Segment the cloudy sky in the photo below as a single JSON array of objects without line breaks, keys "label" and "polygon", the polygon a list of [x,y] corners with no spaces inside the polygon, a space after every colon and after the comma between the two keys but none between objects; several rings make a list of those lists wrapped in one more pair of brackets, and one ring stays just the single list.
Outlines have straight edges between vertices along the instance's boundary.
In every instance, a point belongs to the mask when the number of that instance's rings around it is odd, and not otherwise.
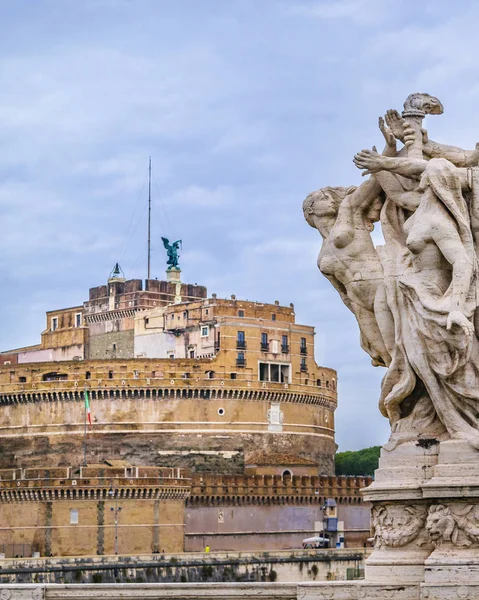
[{"label": "cloudy sky", "polygon": [[38,343],[46,310],[80,304],[87,298],[88,287],[104,283],[114,263],[119,260],[128,278],[146,276],[146,217],[148,156],[153,160],[153,276],[163,277],[164,257],[160,236],[183,239],[183,280],[207,285],[209,293],[286,304],[294,301],[299,322],[316,326],[316,361],[338,369],[340,382],[336,437],[342,451],[385,442],[389,426],[376,409],[382,370],[371,367],[367,356],[359,349],[357,324],[315,265],[321,237],[303,221],[301,205],[308,192],[326,185],[352,185],[362,180],[351,159],[358,149],[381,143],[376,120],[387,108],[400,108],[409,93],[422,90],[440,97],[446,113],[426,122],[431,138],[471,149],[479,138],[479,67],[477,34],[478,2],[366,0],[4,0],[0,2],[0,276],[1,280],[0,349]]}]

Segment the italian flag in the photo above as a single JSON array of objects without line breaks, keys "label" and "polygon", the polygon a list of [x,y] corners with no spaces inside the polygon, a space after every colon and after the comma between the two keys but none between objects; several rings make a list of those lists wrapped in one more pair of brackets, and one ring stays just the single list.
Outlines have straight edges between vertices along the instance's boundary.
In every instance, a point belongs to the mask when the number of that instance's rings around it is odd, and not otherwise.
[{"label": "italian flag", "polygon": [[88,390],[86,388],[84,392],[85,404],[85,409],[87,416],[89,424],[92,425],[91,414],[89,398]]}]

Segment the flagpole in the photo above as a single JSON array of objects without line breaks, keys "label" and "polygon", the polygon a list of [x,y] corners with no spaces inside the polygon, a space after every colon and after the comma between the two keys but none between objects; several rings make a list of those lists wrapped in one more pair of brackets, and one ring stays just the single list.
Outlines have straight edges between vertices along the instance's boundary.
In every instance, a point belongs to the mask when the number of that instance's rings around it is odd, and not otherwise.
[{"label": "flagpole", "polygon": [[87,394],[87,389],[85,385],[84,396],[84,438],[83,445],[84,455],[83,466],[87,467],[87,447],[86,443],[87,429],[87,400],[86,402]]}]

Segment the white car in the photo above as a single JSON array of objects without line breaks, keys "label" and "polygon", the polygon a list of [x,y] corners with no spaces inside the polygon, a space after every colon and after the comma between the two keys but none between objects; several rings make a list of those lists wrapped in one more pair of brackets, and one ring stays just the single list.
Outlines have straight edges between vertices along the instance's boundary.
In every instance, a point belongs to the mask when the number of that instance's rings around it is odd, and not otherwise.
[{"label": "white car", "polygon": [[303,549],[314,548],[329,548],[330,539],[322,536],[315,536],[313,537],[307,538],[302,541],[302,545]]}]

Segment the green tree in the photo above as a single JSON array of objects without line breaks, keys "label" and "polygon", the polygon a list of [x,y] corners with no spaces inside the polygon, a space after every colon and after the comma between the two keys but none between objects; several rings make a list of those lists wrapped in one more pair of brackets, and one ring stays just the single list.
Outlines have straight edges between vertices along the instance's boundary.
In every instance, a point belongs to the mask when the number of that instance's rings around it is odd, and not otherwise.
[{"label": "green tree", "polygon": [[372,446],[374,447],[367,448],[357,451],[347,451],[337,453],[335,457],[335,467],[336,475],[373,475],[378,466],[380,451],[380,446]]}]

